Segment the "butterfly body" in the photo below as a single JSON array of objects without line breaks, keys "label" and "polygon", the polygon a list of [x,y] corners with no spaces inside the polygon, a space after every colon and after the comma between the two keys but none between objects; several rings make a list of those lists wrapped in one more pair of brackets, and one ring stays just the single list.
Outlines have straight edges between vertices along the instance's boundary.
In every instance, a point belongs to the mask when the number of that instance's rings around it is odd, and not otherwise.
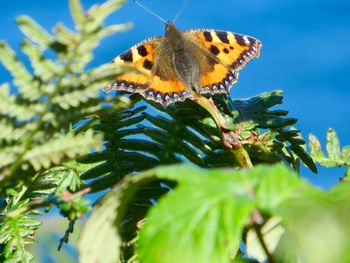
[{"label": "butterfly body", "polygon": [[[200,71],[200,56],[199,47],[186,38],[186,36],[173,25],[168,23],[166,33],[164,39],[164,44],[165,50],[172,50],[168,54],[176,73],[176,77],[182,81],[188,88],[193,89],[199,92]],[[161,65],[161,58],[160,63]]]},{"label": "butterfly body", "polygon": [[195,93],[206,94],[227,93],[232,85],[237,81],[238,75],[238,71],[253,57],[258,57],[261,43],[254,38],[225,31],[220,31],[200,29],[190,30],[183,32],[179,30],[171,23],[166,23],[166,31],[164,37],[156,37],[148,39],[136,45],[116,58],[113,62],[119,64],[130,63],[136,67],[142,68],[149,74],[135,73],[125,73],[118,77],[114,83],[105,88],[106,92],[113,90],[123,90],[141,94],[147,99],[156,101],[166,106],[177,101],[182,101],[188,98],[193,98]]}]

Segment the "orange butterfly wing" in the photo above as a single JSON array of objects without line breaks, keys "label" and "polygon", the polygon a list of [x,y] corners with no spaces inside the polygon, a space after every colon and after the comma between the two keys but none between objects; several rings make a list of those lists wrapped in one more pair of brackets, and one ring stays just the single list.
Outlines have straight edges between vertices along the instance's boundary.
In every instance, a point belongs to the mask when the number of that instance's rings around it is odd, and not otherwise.
[{"label": "orange butterfly wing", "polygon": [[200,84],[201,88],[200,93],[226,93],[230,88],[238,79],[238,71],[244,67],[252,58],[259,57],[261,44],[257,39],[244,35],[229,32],[204,29],[195,29],[184,32],[190,39],[194,39],[195,42],[209,52],[214,64],[214,69],[210,71],[206,70],[203,70],[200,80]]},{"label": "orange butterfly wing", "polygon": [[[129,64],[137,68],[143,69],[141,73],[133,72],[125,73],[116,77],[115,82],[104,88],[104,92],[109,92],[112,90],[118,90],[127,91],[135,93],[139,93],[148,99],[151,99],[164,105],[168,105],[177,101],[182,101],[193,96],[192,94],[188,89],[177,77],[172,65],[172,62],[165,59],[166,57],[161,54],[162,50],[159,48],[163,37],[155,37],[146,40],[134,46],[117,57],[112,62],[121,65]],[[162,58],[162,65],[157,64],[157,59]]]},{"label": "orange butterfly wing", "polygon": [[155,57],[155,51],[159,45],[161,38],[157,36],[156,38],[152,38],[138,44],[127,50],[113,60],[112,63],[117,63],[115,64],[122,65],[129,64],[137,68],[141,68],[144,73],[140,72],[130,72],[119,75],[114,83],[104,88],[104,92],[108,92],[112,90],[120,90],[134,92],[139,92],[141,93],[147,89],[150,80],[151,72],[153,65]]}]

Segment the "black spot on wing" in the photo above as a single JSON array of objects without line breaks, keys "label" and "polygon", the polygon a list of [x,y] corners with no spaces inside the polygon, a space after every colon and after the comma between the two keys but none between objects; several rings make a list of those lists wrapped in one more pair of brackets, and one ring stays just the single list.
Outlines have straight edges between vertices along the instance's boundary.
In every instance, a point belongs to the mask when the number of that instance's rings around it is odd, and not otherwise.
[{"label": "black spot on wing", "polygon": [[123,61],[127,62],[131,62],[133,61],[133,57],[132,52],[131,50],[127,50],[127,51],[120,55],[120,57]]},{"label": "black spot on wing", "polygon": [[229,44],[228,35],[228,33],[224,31],[216,31],[216,34],[217,36],[220,40],[221,41],[224,43]]},{"label": "black spot on wing", "polygon": [[143,57],[147,56],[148,54],[147,50],[144,45],[141,45],[137,47],[138,54]]},{"label": "black spot on wing", "polygon": [[210,47],[210,52],[215,55],[217,55],[221,52],[220,51],[216,46],[212,45]]},{"label": "black spot on wing", "polygon": [[234,35],[236,40],[238,44],[242,46],[246,46],[246,44],[242,35],[236,34]]},{"label": "black spot on wing", "polygon": [[146,69],[151,70],[153,66],[153,64],[150,60],[146,59],[143,64],[143,67]]},{"label": "black spot on wing", "polygon": [[226,48],[225,49],[224,47],[223,52],[227,54],[229,53],[229,50]]},{"label": "black spot on wing", "polygon": [[211,42],[213,39],[211,33],[208,31],[204,31],[203,34],[206,41]]}]

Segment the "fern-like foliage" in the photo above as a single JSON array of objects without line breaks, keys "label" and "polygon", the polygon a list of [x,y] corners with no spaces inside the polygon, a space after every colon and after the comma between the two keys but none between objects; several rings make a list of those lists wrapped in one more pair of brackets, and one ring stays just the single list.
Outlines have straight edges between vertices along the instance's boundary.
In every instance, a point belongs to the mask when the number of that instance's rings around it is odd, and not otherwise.
[{"label": "fern-like foliage", "polygon": [[309,141],[310,153],[313,158],[315,162],[325,167],[343,167],[343,166],[347,168],[345,174],[345,180],[349,180],[350,176],[350,146],[346,146],[341,149],[339,139],[335,131],[331,128],[327,131],[326,140],[326,154],[322,151],[321,145],[318,139],[315,135],[311,134],[309,136]]},{"label": "fern-like foliage", "polygon": [[[101,96],[100,88],[112,80],[115,76],[132,69],[118,67],[111,64],[94,67],[89,65],[93,57],[92,52],[102,39],[114,33],[128,28],[131,24],[104,26],[103,22],[110,14],[120,7],[123,1],[113,0],[97,5],[85,12],[78,0],[70,0],[71,13],[76,26],[74,31],[60,24],[50,34],[29,17],[24,16],[17,18],[17,24],[26,37],[21,48],[30,61],[30,67],[25,66],[6,42],[0,42],[0,61],[13,77],[13,86],[6,83],[0,86],[0,184],[1,188],[0,221],[0,262],[29,262],[33,259],[24,245],[34,242],[34,232],[42,222],[30,216],[38,213],[37,208],[48,207],[54,204],[59,207],[61,214],[73,222],[89,209],[81,196],[70,194],[82,188],[84,184],[79,175],[85,171],[88,166],[80,165],[74,162],[75,158],[101,147],[103,135],[90,129],[77,129],[80,123],[88,123],[95,115],[103,115],[111,111],[116,112],[128,105],[128,100],[120,97],[106,98]],[[62,239],[67,242],[68,234]]]},{"label": "fern-like foliage", "polygon": [[[43,168],[48,168],[66,159],[71,159],[100,144],[102,137],[90,131],[78,134],[71,129],[73,124],[95,115],[102,110],[102,103],[106,100],[99,96],[99,89],[118,73],[118,69],[112,65],[105,65],[101,67],[86,70],[86,66],[92,60],[92,51],[102,38],[114,32],[128,27],[128,25],[121,25],[105,28],[101,28],[101,22],[120,5],[120,1],[110,1],[101,6],[98,13],[95,7],[84,15],[77,1],[71,1],[72,13],[75,20],[77,32],[72,31],[62,25],[57,25],[52,36],[28,17],[21,17],[17,19],[18,26],[27,37],[23,44],[22,50],[28,57],[31,63],[31,69],[27,69],[18,59],[11,48],[4,41],[0,45],[0,60],[13,76],[15,89],[11,90],[7,84],[1,86],[0,100],[1,128],[1,143],[0,172],[4,178],[17,175],[30,170],[39,171]],[[51,59],[44,55],[49,51],[55,53],[55,57]]]},{"label": "fern-like foliage", "polygon": [[[119,115],[106,116],[98,120],[94,126],[95,131],[106,133],[105,148],[101,151],[92,153],[78,160],[83,163],[88,164],[98,163],[95,167],[80,176],[84,180],[91,180],[90,184],[96,191],[105,189],[127,174],[147,169],[160,164],[168,164],[184,162],[190,162],[203,168],[232,166],[236,168],[239,164],[232,151],[225,146],[215,122],[207,111],[193,101],[187,101],[170,106],[166,109],[155,103],[135,103],[133,107],[123,111]],[[243,100],[239,99],[235,100],[217,97],[216,101],[232,129],[238,134],[240,140],[245,142],[245,146],[254,164],[286,161],[292,164],[300,160],[311,169],[316,172],[316,168],[311,158],[301,146],[306,143],[300,138],[299,131],[289,128],[297,122],[297,119],[284,117],[289,113],[283,110],[270,110],[270,108],[282,103],[282,91],[274,91]],[[137,95],[134,101],[138,101]]]}]

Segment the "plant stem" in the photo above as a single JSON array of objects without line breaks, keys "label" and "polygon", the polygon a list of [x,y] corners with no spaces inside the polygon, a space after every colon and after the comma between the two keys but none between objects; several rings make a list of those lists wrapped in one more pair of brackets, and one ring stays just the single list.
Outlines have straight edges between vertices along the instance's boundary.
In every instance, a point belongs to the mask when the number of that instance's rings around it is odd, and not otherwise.
[{"label": "plant stem", "polygon": [[269,263],[275,263],[275,259],[274,258],[269,251],[266,243],[261,232],[261,225],[255,224],[254,227],[256,233],[259,241],[265,253]]},{"label": "plant stem", "polygon": [[203,96],[199,94],[195,94],[195,100],[199,105],[207,110],[213,118],[216,124],[220,130],[225,146],[232,151],[237,160],[241,167],[246,168],[252,168],[253,166],[249,156],[247,152],[240,141],[238,135],[235,131],[230,130],[228,125],[225,119],[214,103],[212,99],[208,99]]},{"label": "plant stem", "polygon": [[247,152],[243,147],[244,146],[240,146],[240,147],[236,149],[232,149],[232,151],[234,154],[238,162],[240,163],[241,167],[248,168],[252,168],[253,166],[253,165]]},{"label": "plant stem", "polygon": [[196,102],[210,113],[217,125],[219,125],[219,128],[222,128],[227,130],[229,129],[225,119],[224,118],[221,114],[212,100],[213,99],[208,99],[201,95],[197,94],[196,93],[195,98]]},{"label": "plant stem", "polygon": [[[269,250],[265,241],[262,232],[261,234],[261,229],[262,227],[265,223],[264,219],[258,208],[254,208],[254,209],[251,215],[252,223],[262,248],[264,251],[269,263],[273,263],[276,261],[275,260],[269,251]],[[253,196],[254,194],[252,190],[249,191],[249,196]]]}]

